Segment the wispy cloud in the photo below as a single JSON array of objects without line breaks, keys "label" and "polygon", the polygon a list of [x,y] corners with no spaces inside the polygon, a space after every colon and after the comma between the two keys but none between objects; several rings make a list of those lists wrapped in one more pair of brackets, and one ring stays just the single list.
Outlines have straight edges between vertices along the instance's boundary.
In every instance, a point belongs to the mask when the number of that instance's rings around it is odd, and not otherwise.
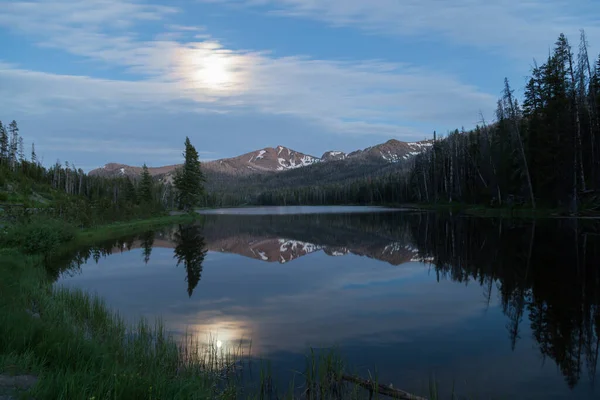
[{"label": "wispy cloud", "polygon": [[[75,154],[103,153],[112,155],[121,159],[125,155],[133,156],[144,159],[147,164],[151,166],[159,166],[164,163],[177,163],[181,162],[183,158],[181,148],[169,148],[160,143],[142,143],[138,140],[132,140],[126,137],[122,140],[107,140],[87,138],[71,137],[53,137],[49,138],[44,138],[38,142],[45,153],[60,151]],[[198,151],[201,161],[210,161],[215,159],[216,153],[209,151]],[[85,170],[97,167],[97,165],[81,167]]]},{"label": "wispy cloud", "polygon": [[[180,148],[171,148],[159,147],[159,145],[153,146],[144,145],[137,142],[111,140],[91,139],[87,139],[68,137],[53,137],[47,139],[45,147],[52,148],[50,147],[62,148],[66,147],[70,150],[88,152],[94,152],[98,151],[109,150],[114,153],[128,153],[148,155],[162,155],[166,156],[181,155],[182,151]],[[208,155],[212,155],[216,153],[208,151],[198,151],[199,154]]]},{"label": "wispy cloud", "polygon": [[[164,35],[194,28],[169,25],[170,17],[179,11],[171,7],[151,6],[127,0],[92,0],[84,2],[59,0],[42,2],[0,2],[6,10],[0,18],[0,25],[33,38],[40,45],[55,48],[91,60],[122,68],[143,78],[135,81],[119,81],[80,76],[66,76],[26,70],[0,64],[0,76],[10,84],[0,89],[16,96],[7,106],[34,111],[62,108],[103,107],[122,112],[128,108],[167,107],[205,112],[224,112],[237,109],[254,109],[264,113],[300,116],[320,123],[330,131],[351,134],[384,134],[388,136],[413,136],[421,131],[414,125],[425,124],[428,131],[440,125],[452,127],[475,121],[479,110],[491,112],[495,97],[456,79],[428,69],[377,60],[335,61],[315,59],[307,56],[275,57],[267,52],[224,48],[215,38],[184,40]],[[136,24],[154,23],[162,39],[143,40],[135,32]]]},{"label": "wispy cloud", "polygon": [[580,29],[585,28],[590,36],[600,41],[600,16],[597,0],[532,0],[519,2],[512,0],[375,0],[371,1],[361,0],[198,0],[208,2],[215,2],[259,8],[272,15],[315,19],[336,26],[356,27],[376,34],[411,36],[416,42],[424,39],[449,40],[461,45],[469,45],[492,51],[498,51],[510,56],[531,58],[535,54],[544,54],[550,40],[561,32],[577,36]]}]

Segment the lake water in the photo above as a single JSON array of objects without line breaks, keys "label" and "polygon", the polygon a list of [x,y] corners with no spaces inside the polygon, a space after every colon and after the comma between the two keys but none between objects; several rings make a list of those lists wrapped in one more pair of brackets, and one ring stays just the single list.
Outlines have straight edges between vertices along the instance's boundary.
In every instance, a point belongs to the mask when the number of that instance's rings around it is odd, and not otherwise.
[{"label": "lake water", "polygon": [[285,390],[294,370],[304,371],[307,349],[335,346],[351,369],[366,378],[377,371],[380,382],[425,396],[432,376],[445,396],[454,388],[459,395],[475,399],[599,399],[600,390],[595,388],[600,337],[600,228],[595,221],[558,220],[528,221],[452,217],[429,213],[361,209],[359,214],[348,208],[328,208],[315,214],[294,208],[288,216],[281,207],[273,214],[264,210],[232,215],[222,211],[204,216],[204,221],[188,226],[179,226],[83,248],[63,260],[73,267],[60,275],[56,284],[96,293],[128,320],[161,317],[173,333],[194,332],[202,338],[209,332],[225,346],[251,339],[253,356],[271,360],[274,374]]},{"label": "lake water", "polygon": [[390,212],[407,211],[402,209],[371,206],[267,206],[263,207],[248,207],[236,208],[208,209],[198,210],[197,213],[204,214],[251,215],[270,215],[325,214],[362,213],[385,212]]}]

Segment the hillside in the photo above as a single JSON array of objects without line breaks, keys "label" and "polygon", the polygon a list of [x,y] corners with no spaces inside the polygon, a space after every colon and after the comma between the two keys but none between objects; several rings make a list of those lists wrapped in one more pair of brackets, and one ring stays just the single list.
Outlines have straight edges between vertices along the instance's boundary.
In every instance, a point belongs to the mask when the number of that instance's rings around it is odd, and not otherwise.
[{"label": "hillside", "polygon": [[[320,158],[293,150],[283,146],[269,147],[250,152],[236,157],[221,159],[203,163],[202,167],[207,179],[207,190],[212,191],[227,191],[235,186],[236,190],[258,188],[264,189],[345,181],[395,171],[403,167],[404,163],[431,146],[433,141],[404,142],[393,139],[384,143],[348,153],[337,151],[327,151]],[[121,176],[138,177],[142,168],[116,163],[110,163],[100,168],[90,171],[91,176],[116,177]],[[151,175],[162,181],[171,181],[174,172],[178,165],[148,168]]]}]

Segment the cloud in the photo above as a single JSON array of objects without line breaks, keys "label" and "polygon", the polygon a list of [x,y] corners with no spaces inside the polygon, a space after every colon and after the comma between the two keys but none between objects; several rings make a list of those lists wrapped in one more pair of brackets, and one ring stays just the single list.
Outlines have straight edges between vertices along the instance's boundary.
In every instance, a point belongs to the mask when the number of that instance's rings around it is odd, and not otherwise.
[{"label": "cloud", "polygon": [[[225,48],[221,43],[205,34],[201,38],[183,39],[177,32],[189,31],[194,28],[170,23],[179,10],[171,7],[153,6],[125,0],[94,0],[83,2],[63,0],[40,2],[0,2],[6,10],[0,18],[0,25],[30,38],[40,45],[67,52],[87,60],[121,68],[139,77],[135,80],[100,79],[88,76],[58,75],[0,64],[0,79],[9,83],[0,87],[2,95],[10,93],[13,99],[3,101],[2,107],[35,113],[62,110],[105,109],[118,113],[159,107],[179,111],[213,112],[224,113],[234,110],[254,110],[268,114],[297,116],[318,123],[331,132],[359,135],[368,134],[422,138],[423,134],[441,126],[448,129],[476,120],[480,109],[490,115],[496,97],[463,83],[455,77],[405,64],[373,60],[336,61],[315,59],[308,56],[276,57],[264,51]],[[150,24],[156,33],[151,40],[142,37],[135,28]]]},{"label": "cloud", "polygon": [[[182,152],[181,148],[166,148],[158,144],[151,146],[145,145],[138,142],[119,141],[117,140],[85,139],[69,137],[60,138],[58,137],[52,137],[42,142],[44,145],[44,149],[51,150],[57,149],[81,152],[88,152],[109,151],[112,153],[118,153],[135,154],[153,156],[164,156],[170,158],[175,156],[180,157]],[[205,151],[198,151],[199,154],[206,155],[211,155],[215,152]]]},{"label": "cloud", "polygon": [[449,40],[460,45],[467,45],[516,57],[524,57],[529,60],[535,54],[544,55],[553,38],[562,32],[574,38],[578,37],[580,29],[585,28],[590,38],[600,43],[600,17],[595,0],[580,0],[568,2],[560,0],[532,0],[521,2],[510,0],[378,0],[374,1],[358,0],[198,0],[261,8],[270,15],[314,19],[339,27],[356,27],[372,33],[399,36],[408,36],[415,40]]}]

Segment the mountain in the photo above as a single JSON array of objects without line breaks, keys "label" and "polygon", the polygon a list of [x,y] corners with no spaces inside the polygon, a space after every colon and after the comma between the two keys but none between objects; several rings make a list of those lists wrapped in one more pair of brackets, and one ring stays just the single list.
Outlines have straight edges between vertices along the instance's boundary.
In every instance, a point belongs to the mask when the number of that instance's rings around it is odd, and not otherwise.
[{"label": "mountain", "polygon": [[361,150],[349,153],[346,158],[363,159],[368,159],[378,161],[383,160],[387,162],[393,163],[406,160],[422,152],[433,145],[433,141],[408,142],[404,142],[392,139],[384,143]]},{"label": "mountain", "polygon": [[[293,150],[283,146],[269,147],[258,150],[235,157],[203,162],[202,167],[209,181],[227,182],[233,178],[247,177],[254,175],[262,175],[277,172],[279,173],[330,162],[338,162],[343,161],[354,166],[366,164],[376,164],[382,167],[388,165],[408,160],[413,156],[432,146],[432,141],[424,141],[408,143],[393,139],[384,143],[346,154],[340,151],[327,151],[319,158]],[[90,175],[96,175],[108,177],[126,176],[133,177],[139,176],[142,168],[118,163],[109,163],[102,167],[90,171]],[[179,165],[171,165],[161,167],[149,168],[150,175],[157,177],[168,179]]]},{"label": "mountain", "polygon": [[[136,177],[140,175],[142,171],[142,167],[131,166],[118,163],[109,163],[100,168],[92,170],[89,174],[92,175],[107,177],[112,177],[123,176]],[[175,170],[178,165],[168,165],[170,166],[154,167],[149,167],[148,170],[152,176],[160,176],[166,174]]]},{"label": "mountain", "polygon": [[322,155],[321,160],[324,161],[342,160],[346,158],[347,158],[347,154],[341,151],[327,151]]},{"label": "mountain", "polygon": [[269,147],[241,155],[237,157],[207,162],[202,164],[205,170],[234,175],[244,175],[269,172],[282,171],[308,166],[321,161],[319,158],[292,150],[283,146],[278,146],[275,148]]}]

